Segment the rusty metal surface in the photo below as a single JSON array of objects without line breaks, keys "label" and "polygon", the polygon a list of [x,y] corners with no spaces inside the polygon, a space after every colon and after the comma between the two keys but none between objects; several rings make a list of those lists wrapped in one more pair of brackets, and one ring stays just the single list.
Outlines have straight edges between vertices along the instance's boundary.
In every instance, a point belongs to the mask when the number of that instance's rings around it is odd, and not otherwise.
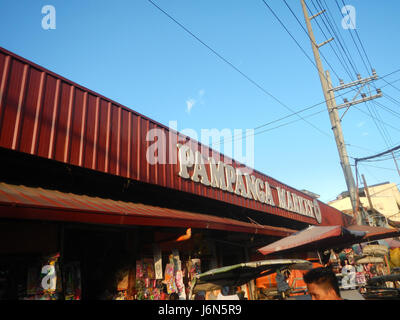
[{"label": "rusty metal surface", "polygon": [[296,231],[290,229],[259,225],[215,216],[142,204],[101,198],[30,187],[0,183],[0,217],[65,221],[76,221],[90,223],[96,223],[132,225],[143,225],[177,227],[189,227],[259,234],[281,237],[287,236]]},{"label": "rusty metal surface", "polygon": [[[170,152],[169,145],[176,146],[177,133],[165,126],[156,122],[109,99],[62,77],[0,47],[0,147],[6,148],[78,166],[182,191],[271,214],[316,225],[315,219],[273,206],[247,199],[231,193],[205,186],[178,177],[178,164],[159,164],[151,165],[146,159],[146,151],[150,143],[146,141],[146,135],[149,129],[157,128],[164,131],[167,138],[167,160]],[[319,201],[322,214],[322,225],[346,224],[346,220],[341,212]],[[309,196],[253,169],[253,175],[270,183],[275,203],[279,203],[276,187],[282,187],[306,199],[313,200]],[[190,141],[194,146],[201,147],[211,156],[213,150],[195,141]],[[228,157],[218,153],[216,160],[231,161]],[[244,166],[232,160],[233,168]],[[174,148],[175,156],[178,151]]]}]

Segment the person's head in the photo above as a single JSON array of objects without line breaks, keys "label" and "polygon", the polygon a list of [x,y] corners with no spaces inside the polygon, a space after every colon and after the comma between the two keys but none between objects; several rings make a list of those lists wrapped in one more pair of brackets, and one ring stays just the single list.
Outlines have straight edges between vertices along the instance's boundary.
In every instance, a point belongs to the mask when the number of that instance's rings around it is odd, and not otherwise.
[{"label": "person's head", "polygon": [[306,273],[303,278],[307,286],[308,292],[311,296],[313,300],[337,300],[341,299],[338,281],[333,271],[328,268],[319,267],[311,270]]}]

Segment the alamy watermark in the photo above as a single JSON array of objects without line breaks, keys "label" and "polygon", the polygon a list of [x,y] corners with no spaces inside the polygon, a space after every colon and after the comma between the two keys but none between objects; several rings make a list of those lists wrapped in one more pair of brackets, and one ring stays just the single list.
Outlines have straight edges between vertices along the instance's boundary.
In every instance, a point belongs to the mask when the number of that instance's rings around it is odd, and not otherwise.
[{"label": "alamy watermark", "polygon": [[56,10],[54,6],[52,5],[46,5],[42,7],[41,12],[41,13],[45,15],[46,16],[43,16],[41,21],[41,25],[44,30],[52,30],[56,29]]},{"label": "alamy watermark", "polygon": [[41,274],[45,276],[42,279],[41,284],[43,289],[52,291],[56,290],[56,284],[57,280],[55,266],[53,265],[45,265],[42,267]]},{"label": "alamy watermark", "polygon": [[344,17],[343,18],[341,22],[343,29],[356,29],[356,10],[354,6],[350,5],[346,5],[342,7],[341,11]]},{"label": "alamy watermark", "polygon": [[[177,164],[178,159],[177,152],[177,144],[185,146],[190,151],[189,158],[193,157],[192,162],[197,165],[200,162],[209,163],[209,158],[220,159],[222,151],[226,164],[232,164],[233,159],[246,166],[245,170],[249,170],[254,167],[254,129],[234,129],[233,130],[227,128],[220,130],[215,128],[211,129],[201,129],[199,134],[196,130],[188,128],[178,131],[177,125],[177,121],[169,121],[169,131],[158,128],[150,129],[146,135],[146,141],[150,143],[146,152],[146,159],[148,163],[152,165],[159,164]],[[195,156],[196,152],[200,152],[201,158]],[[222,145],[223,149],[220,151]]]}]

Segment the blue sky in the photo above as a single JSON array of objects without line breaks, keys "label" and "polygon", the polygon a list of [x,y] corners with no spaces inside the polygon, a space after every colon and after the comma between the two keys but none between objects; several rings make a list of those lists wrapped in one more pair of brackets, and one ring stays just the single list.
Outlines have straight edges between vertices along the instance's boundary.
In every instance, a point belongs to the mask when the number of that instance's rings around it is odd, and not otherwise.
[{"label": "blue sky", "polygon": [[[0,5],[0,46],[5,48],[166,125],[171,121],[178,121],[178,130],[190,128],[200,133],[200,129],[252,129],[291,113],[243,77],[169,19],[146,0],[120,1],[35,1],[30,0],[10,1],[1,0]],[[289,107],[296,111],[324,101],[317,71],[274,17],[261,0],[153,0],[161,7],[226,59]],[[254,136],[255,153],[254,168],[298,189],[307,189],[321,195],[321,201],[332,200],[346,188],[327,111],[306,119],[328,135],[322,133],[303,121],[298,121]],[[354,0],[346,3],[356,8],[356,27],[372,65],[379,75],[386,75],[400,68],[398,33],[400,29],[399,13],[400,3],[394,0],[378,1]],[[363,103],[347,112],[342,123],[345,139],[350,157],[361,157],[380,152],[388,147]],[[309,40],[282,0],[270,0],[269,4],[311,58],[312,54]],[[360,166],[370,185],[385,181],[400,182],[392,160],[368,164],[383,168]],[[326,0],[335,24],[344,39],[356,67],[364,78],[368,74],[348,31],[341,27],[341,16],[334,0]],[[374,115],[391,126],[386,126],[390,141],[389,146],[400,144],[399,119],[386,109],[371,104],[369,109],[379,113]],[[43,15],[41,11],[44,5],[53,5],[56,10],[56,30],[44,30],[41,25]],[[347,83],[350,79],[328,44],[321,51],[335,71]],[[376,101],[396,112],[400,112],[400,106],[384,96]],[[303,25],[304,21],[299,1],[287,0]],[[390,86],[385,86],[381,91],[400,101],[400,91]],[[317,19],[313,22],[317,43],[325,40],[316,23]],[[321,105],[302,114],[302,117],[327,108]],[[384,78],[390,82],[400,78],[400,72]],[[338,85],[338,79],[330,69],[334,86]],[[378,87],[386,84],[382,79],[374,83]],[[307,0],[310,10],[316,13],[311,1]],[[286,121],[262,128],[272,128]],[[339,96],[338,104],[343,102]]]}]

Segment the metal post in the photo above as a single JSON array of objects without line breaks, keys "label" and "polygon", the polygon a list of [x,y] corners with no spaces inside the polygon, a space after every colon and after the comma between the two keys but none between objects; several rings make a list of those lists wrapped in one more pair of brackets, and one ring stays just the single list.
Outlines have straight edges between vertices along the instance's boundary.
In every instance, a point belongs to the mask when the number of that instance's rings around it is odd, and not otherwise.
[{"label": "metal post", "polygon": [[359,188],[358,179],[358,169],[357,162],[355,162],[355,166],[356,182],[356,191],[357,189],[356,196],[356,212],[357,216],[355,218],[358,225],[361,225],[362,223],[362,218],[361,213],[359,208],[360,208]]},{"label": "metal post", "polygon": [[[366,180],[364,174],[360,175],[362,176],[364,187],[365,192],[369,203],[371,213],[372,212],[374,212],[374,210],[371,198],[369,193],[368,186],[366,182]],[[376,226],[376,219],[374,218],[373,217],[375,224]]]},{"label": "metal post", "polygon": [[368,186],[366,182],[366,180],[364,174],[361,175],[363,180],[364,188],[369,204],[369,205],[371,209],[372,212],[373,210],[373,206],[371,198],[369,193]]},{"label": "metal post", "polygon": [[399,175],[400,177],[400,170],[398,165],[394,154],[393,151],[391,153],[396,167]]},{"label": "metal post", "polygon": [[344,140],[335,100],[334,94],[328,70],[325,75],[318,49],[319,47],[316,43],[307,9],[304,0],[301,0],[302,7],[307,27],[315,60],[319,75],[324,97],[326,102],[333,131],[338,151],[343,172],[345,177],[346,183],[350,196],[351,203],[353,211],[353,215],[357,217],[357,223],[361,225],[361,222],[356,211],[356,194],[354,178],[351,169]]}]

